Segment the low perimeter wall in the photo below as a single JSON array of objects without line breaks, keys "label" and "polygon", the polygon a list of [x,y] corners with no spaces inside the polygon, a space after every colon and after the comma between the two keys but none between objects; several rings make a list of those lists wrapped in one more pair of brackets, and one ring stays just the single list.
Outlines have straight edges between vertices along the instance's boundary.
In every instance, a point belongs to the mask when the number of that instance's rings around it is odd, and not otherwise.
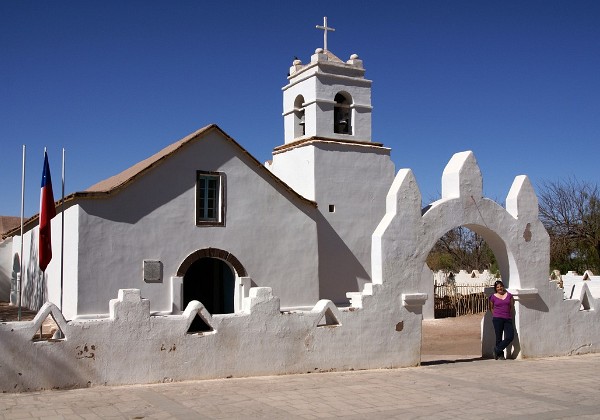
[{"label": "low perimeter wall", "polygon": [[[150,316],[150,301],[141,298],[139,289],[120,289],[118,298],[110,301],[110,317],[105,319],[65,321],[57,306],[46,303],[33,321],[0,323],[0,391],[8,392],[89,386],[165,382],[197,379],[342,370],[412,366],[420,364],[421,315],[396,304],[391,310],[386,293],[365,292],[353,300],[356,306],[338,310],[329,300],[319,301],[312,311],[280,312],[279,298],[272,296],[271,288],[251,288],[249,297],[244,299],[244,313],[211,316],[198,301],[191,302],[182,315]],[[64,335],[64,339],[35,340],[40,326],[48,316],[52,316]],[[212,329],[202,333],[187,333],[195,316],[200,316]]]}]

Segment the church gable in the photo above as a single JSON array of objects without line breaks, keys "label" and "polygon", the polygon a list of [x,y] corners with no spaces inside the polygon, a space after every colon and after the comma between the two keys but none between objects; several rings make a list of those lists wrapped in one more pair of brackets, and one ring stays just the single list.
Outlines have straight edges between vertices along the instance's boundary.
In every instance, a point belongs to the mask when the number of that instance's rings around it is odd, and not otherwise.
[{"label": "church gable", "polygon": [[[254,167],[265,176],[267,181],[276,184],[291,195],[301,200],[304,198],[298,194],[291,188],[269,171],[247,151],[215,124],[204,127],[174,143],[166,147],[157,153],[116,175],[95,184],[82,192],[73,194],[78,197],[91,197],[96,198],[102,194],[110,195],[114,194],[168,160],[181,153],[187,153],[185,150],[195,143],[201,141],[206,141],[211,134],[217,134],[224,142],[229,143],[232,147],[232,153],[243,159],[247,165]],[[210,159],[213,163],[219,160],[214,154],[214,150],[210,150]]]},{"label": "church gable", "polygon": [[[256,285],[270,285],[287,305],[305,305],[318,299],[316,251],[315,203],[300,196],[270,172],[239,145],[214,125],[174,144],[130,169],[89,189],[79,201],[79,249],[94,249],[79,261],[79,273],[91,273],[79,287],[79,311],[102,312],[104,301],[123,287],[140,288],[153,304],[152,310],[169,311],[173,302],[165,291],[187,257],[209,249],[219,249],[238,258],[242,271],[248,273]],[[141,268],[146,261],[155,261],[164,275],[151,283],[145,282]],[[111,279],[107,280],[97,273],[97,267],[111,267]],[[297,271],[298,260],[313,266],[309,270]],[[284,288],[284,282],[291,280],[293,286]],[[87,301],[92,295],[95,302]]]},{"label": "church gable", "polygon": [[[65,209],[78,204],[90,209],[106,207],[107,203],[100,203],[96,199],[105,199],[116,196],[138,182],[144,185],[148,184],[152,191],[158,192],[162,185],[173,194],[172,188],[182,180],[177,178],[172,184],[167,181],[172,177],[172,170],[168,168],[174,160],[181,158],[181,154],[190,154],[189,149],[198,142],[206,143],[212,139],[219,143],[228,144],[228,152],[220,160],[226,160],[235,156],[246,165],[251,168],[262,178],[291,200],[296,200],[308,207],[316,207],[316,203],[306,199],[295,191],[288,185],[267,169],[238,143],[215,124],[210,124],[169,145],[153,155],[115,175],[99,182],[82,191],[72,193],[65,197]],[[211,160],[211,164],[195,167],[200,171],[211,171],[219,160],[215,154],[215,150],[208,148],[199,157]],[[26,232],[37,225],[39,215],[37,214],[25,221],[24,227]],[[15,224],[3,234],[3,238],[19,235],[19,227]],[[158,205],[152,198],[142,193],[142,202],[152,205]],[[154,172],[160,173],[163,169],[167,175],[167,180]],[[148,181],[154,177],[159,181],[151,186]],[[178,164],[174,164],[176,172],[181,169]],[[60,203],[56,202],[57,209],[61,208]],[[188,159],[194,159],[198,159],[191,155]],[[123,204],[129,207],[128,200]],[[155,201],[158,197],[153,193]],[[113,200],[109,206],[115,205]],[[190,178],[185,176],[188,183]]]},{"label": "church gable", "polygon": [[114,176],[96,184],[80,194],[78,198],[104,198],[104,200],[78,200],[80,205],[89,212],[105,218],[134,222],[175,200],[182,199],[186,201],[187,209],[180,209],[189,217],[191,211],[195,211],[195,225],[226,225],[226,212],[231,208],[227,202],[232,193],[237,199],[249,203],[255,200],[268,199],[259,196],[262,189],[256,189],[258,183],[266,183],[273,191],[301,207],[314,208],[316,204],[302,197],[269,171],[237,143],[215,125],[210,125],[165,148],[149,158]]}]

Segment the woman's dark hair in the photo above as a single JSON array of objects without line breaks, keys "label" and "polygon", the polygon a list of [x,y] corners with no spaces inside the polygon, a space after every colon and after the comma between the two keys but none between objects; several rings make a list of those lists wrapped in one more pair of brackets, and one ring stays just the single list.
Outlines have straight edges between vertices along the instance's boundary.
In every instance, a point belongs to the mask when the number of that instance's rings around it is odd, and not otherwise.
[{"label": "woman's dark hair", "polygon": [[495,280],[494,286],[494,290],[496,290],[496,287],[499,285],[503,285],[501,286],[505,287],[503,282],[501,280],[497,280],[496,282]]}]

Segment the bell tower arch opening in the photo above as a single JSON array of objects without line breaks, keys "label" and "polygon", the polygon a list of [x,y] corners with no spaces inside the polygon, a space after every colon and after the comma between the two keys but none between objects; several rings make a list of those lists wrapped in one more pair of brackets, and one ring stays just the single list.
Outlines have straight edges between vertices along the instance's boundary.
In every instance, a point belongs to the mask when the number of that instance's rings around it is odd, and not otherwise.
[{"label": "bell tower arch opening", "polygon": [[297,138],[306,135],[305,124],[305,117],[304,102],[304,98],[302,95],[298,95],[294,102],[294,137]]},{"label": "bell tower arch opening", "polygon": [[351,107],[352,101],[350,95],[344,92],[340,92],[335,95],[334,99],[335,103],[334,108],[334,118],[333,125],[334,133],[339,134],[345,134],[352,135],[352,130]]}]

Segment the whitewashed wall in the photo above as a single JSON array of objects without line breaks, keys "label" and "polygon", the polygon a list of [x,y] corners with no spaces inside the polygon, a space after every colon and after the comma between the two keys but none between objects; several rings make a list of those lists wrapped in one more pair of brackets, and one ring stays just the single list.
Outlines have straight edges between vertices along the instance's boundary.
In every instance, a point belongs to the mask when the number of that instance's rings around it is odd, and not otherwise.
[{"label": "whitewashed wall", "polygon": [[[176,153],[125,187],[105,198],[79,199],[67,209],[65,219],[65,236],[64,313],[67,318],[107,314],[107,303],[121,288],[137,288],[152,303],[152,312],[171,312],[173,308],[173,287],[171,279],[186,258],[198,250],[216,248],[229,252],[237,258],[258,286],[267,285],[277,293],[285,306],[312,306],[319,299],[316,218],[317,211],[313,205],[302,200],[279,183],[232,142],[226,140],[219,131],[215,130],[198,141],[189,143],[184,153]],[[37,250],[38,227],[34,228],[25,234],[24,260],[26,265],[23,306],[37,310],[46,300],[60,305],[60,213],[52,221],[53,258],[43,276],[38,267]],[[196,170],[224,172],[226,179],[226,227],[198,227],[195,223],[195,192]],[[160,260],[163,265],[162,283],[144,283],[142,266],[145,259]],[[13,245],[13,253],[20,254],[19,246]]]},{"label": "whitewashed wall", "polygon": [[385,213],[385,197],[394,178],[395,169],[389,155],[390,149],[368,143],[357,144],[317,140],[274,154],[272,163],[266,167],[297,191],[311,194],[306,197],[317,202],[320,215],[317,219],[319,282],[319,297],[329,299],[338,304],[347,303],[346,293],[360,291],[371,279],[371,261],[370,236]]},{"label": "whitewashed wall", "polygon": [[[64,247],[61,247],[61,232],[62,218],[60,213],[51,220],[51,234],[53,256],[44,273],[39,268],[38,247],[39,225],[24,233],[23,252],[24,270],[22,278],[22,306],[36,311],[46,302],[52,302],[60,308],[61,294],[63,295],[63,312],[69,319],[77,315],[77,293],[79,274],[78,270],[79,258],[79,229],[78,225],[79,217],[79,207],[75,205],[65,210]],[[15,235],[11,251],[14,258],[18,259],[20,254],[20,237]],[[16,285],[13,285],[10,302],[14,305],[18,304]],[[63,284],[61,292],[61,254],[64,248]],[[19,272],[20,267],[14,268]]]},{"label": "whitewashed wall", "polygon": [[563,283],[564,299],[578,299],[581,295],[584,286],[587,285],[588,290],[594,298],[600,298],[600,276],[594,275],[591,271],[587,271],[584,274],[580,275],[570,270],[569,272],[560,276],[560,279]]},{"label": "whitewashed wall", "polygon": [[[221,377],[313,372],[387,367],[412,366],[419,364],[420,332],[420,318],[400,305],[391,305],[398,297],[387,296],[366,296],[356,306],[339,310],[329,301],[319,301],[311,311],[280,313],[280,300],[272,295],[270,288],[254,288],[244,302],[244,313],[210,316],[199,302],[191,302],[182,315],[150,316],[150,301],[141,299],[139,290],[121,290],[117,299],[110,301],[110,317],[105,319],[65,322],[57,309],[50,304],[45,306],[34,321],[0,324],[0,389],[3,393],[42,389],[159,382]],[[31,341],[41,323],[52,312],[65,335],[65,340]],[[197,312],[214,330],[208,333],[187,334],[187,330]],[[324,317],[334,321],[332,325],[317,326]]]},{"label": "whitewashed wall", "polygon": [[[509,357],[531,357],[600,352],[600,300],[592,296],[586,283],[579,298],[563,300],[563,291],[548,280],[549,238],[538,219],[536,198],[529,180],[522,175],[516,178],[506,200],[506,209],[482,196],[482,178],[472,152],[455,154],[443,172],[442,197],[422,215],[420,193],[411,170],[400,170],[386,199],[386,213],[372,236],[372,283],[367,283],[362,292],[353,293],[350,308],[338,309],[329,301],[321,300],[309,311],[281,311],[280,301],[269,288],[252,288],[241,313],[210,316],[200,303],[191,302],[183,315],[150,316],[151,302],[141,298],[140,290],[122,290],[110,304],[109,319],[66,322],[52,305],[45,306],[33,322],[0,323],[0,390],[14,391],[99,384],[143,383],[190,379],[355,369],[413,366],[420,362],[422,309],[429,296],[422,275],[426,257],[438,238],[452,228],[463,225],[482,235],[498,257],[503,278],[516,299],[516,338]],[[43,319],[52,311],[67,339],[56,341],[36,342],[31,340]],[[482,355],[490,356],[494,338],[488,312],[482,321]],[[197,312],[214,330],[204,334],[187,334],[187,329]],[[323,317],[331,322],[325,326],[317,325]]]},{"label": "whitewashed wall", "polygon": [[[136,288],[142,290],[142,296],[150,300],[153,311],[171,311],[172,307],[170,277],[175,276],[184,259],[197,250],[215,248],[227,251],[238,259],[257,286],[270,286],[285,306],[312,306],[318,299],[317,251],[315,217],[316,209],[287,191],[245,155],[232,143],[225,140],[217,131],[187,146],[185,153],[177,153],[109,199],[101,200],[88,200],[81,202],[79,242],[81,250],[93,250],[79,260],[78,314],[106,313],[105,303],[122,288]],[[196,170],[223,172],[226,177],[226,226],[195,226],[195,184]],[[142,264],[144,259],[161,260],[164,276],[162,283],[143,283]]]},{"label": "whitewashed wall", "polygon": [[[13,245],[12,247],[13,239],[8,237],[6,240],[0,241],[0,301],[8,302],[10,301],[11,287],[16,280],[14,268],[14,264],[15,264],[13,252],[12,253]],[[17,259],[17,265],[20,263]]]}]

